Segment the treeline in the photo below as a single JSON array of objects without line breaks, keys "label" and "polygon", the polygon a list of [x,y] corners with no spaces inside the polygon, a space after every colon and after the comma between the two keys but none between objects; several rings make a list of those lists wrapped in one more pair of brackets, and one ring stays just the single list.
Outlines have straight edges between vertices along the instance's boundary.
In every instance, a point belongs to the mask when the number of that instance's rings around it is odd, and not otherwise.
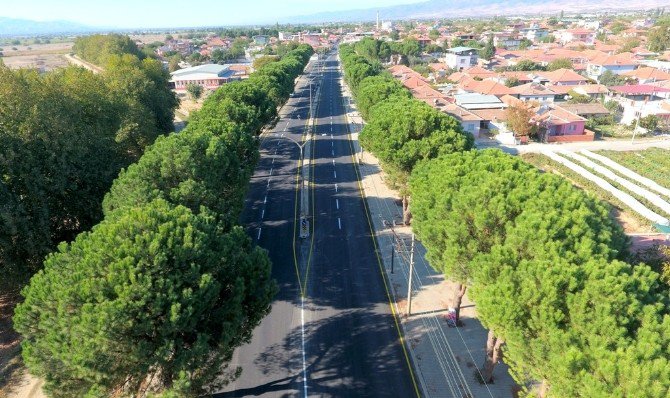
[{"label": "treeline", "polygon": [[558,176],[542,173],[519,159],[496,150],[486,150],[452,154],[423,163],[414,172],[410,180],[415,231],[426,247],[431,265],[463,285],[452,303],[457,309],[466,286],[470,286],[479,319],[489,330],[486,359],[480,371],[485,382],[492,382],[494,364],[504,356],[512,375],[519,384],[542,397],[665,397],[670,387],[670,322],[667,286],[661,283],[658,274],[644,264],[634,266],[621,261],[626,256],[627,240],[620,226],[610,217],[610,208]]},{"label": "treeline", "polygon": [[228,84],[211,95],[182,132],[159,138],[136,163],[121,172],[104,200],[104,219],[89,232],[82,233],[72,243],[60,245],[57,252],[48,256],[43,270],[36,274],[23,292],[26,300],[16,308],[15,328],[23,335],[23,356],[31,372],[45,379],[45,390],[53,397],[92,396],[157,396],[172,397],[201,396],[236,378],[242,369],[227,367],[235,348],[250,339],[252,331],[268,311],[276,286],[270,275],[270,261],[265,250],[255,246],[238,223],[246,189],[259,155],[257,137],[263,125],[275,118],[277,108],[290,94],[294,80],[304,67],[313,51],[310,46],[301,46],[280,60],[264,66],[247,80]]},{"label": "treeline", "polygon": [[[96,75],[81,68],[70,67],[43,74],[28,70],[13,71],[0,65],[0,211],[0,267],[7,277],[23,281],[40,268],[43,259],[60,241],[70,241],[80,232],[89,229],[102,219],[101,202],[120,170],[137,160],[148,146],[159,136],[172,131],[173,113],[178,101],[167,85],[168,77],[158,61],[140,60],[134,55],[118,54],[109,59],[104,72]],[[124,52],[126,46],[112,46]]]},{"label": "treeline", "polygon": [[410,216],[408,204],[408,177],[418,162],[456,151],[462,151],[472,149],[474,141],[472,135],[464,131],[455,119],[421,101],[413,99],[409,91],[388,73],[384,71],[377,55],[372,54],[368,51],[369,41],[362,41],[354,45],[340,45],[340,57],[343,64],[345,80],[352,91],[358,105],[358,110],[367,122],[360,135],[361,146],[378,157],[393,186],[399,190],[403,198],[403,206],[405,222],[409,222]]},{"label": "treeline", "polygon": [[131,55],[137,57],[140,61],[147,57],[129,36],[118,34],[109,34],[107,35],[97,34],[95,35],[76,37],[73,47],[73,52],[81,58],[85,60],[101,67],[105,67],[109,61],[110,57],[116,57],[126,55]]}]

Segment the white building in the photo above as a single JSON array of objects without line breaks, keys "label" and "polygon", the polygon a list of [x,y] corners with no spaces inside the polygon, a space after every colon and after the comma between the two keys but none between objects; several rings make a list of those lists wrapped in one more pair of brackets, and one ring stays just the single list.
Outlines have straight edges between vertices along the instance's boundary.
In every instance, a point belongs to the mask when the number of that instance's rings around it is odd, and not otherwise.
[{"label": "white building", "polygon": [[239,79],[235,71],[231,69],[231,65],[206,64],[178,70],[171,73],[171,82],[174,86],[175,91],[185,91],[188,85],[195,84],[210,90],[214,90],[227,82]]},{"label": "white building", "polygon": [[478,50],[473,48],[467,47],[456,47],[446,50],[445,58],[445,62],[449,67],[460,71],[461,70],[468,69],[472,67],[477,65],[478,57]]}]

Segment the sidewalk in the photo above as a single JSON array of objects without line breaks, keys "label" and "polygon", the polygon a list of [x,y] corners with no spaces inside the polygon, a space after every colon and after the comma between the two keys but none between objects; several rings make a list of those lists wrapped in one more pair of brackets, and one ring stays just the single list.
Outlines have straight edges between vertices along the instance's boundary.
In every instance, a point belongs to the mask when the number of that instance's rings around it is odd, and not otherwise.
[{"label": "sidewalk", "polygon": [[[407,294],[409,270],[408,262],[411,236],[411,227],[402,226],[402,210],[397,193],[386,187],[377,158],[366,152],[362,153],[358,141],[358,132],[364,122],[355,110],[349,107],[347,115],[351,126],[351,136],[359,163],[362,183],[387,276],[392,286],[392,292],[397,311],[401,317],[401,323],[423,392],[428,397],[486,397],[505,398],[512,397],[515,384],[504,363],[497,364],[494,374],[495,380],[493,384],[480,384],[475,377],[478,367],[484,362],[487,331],[477,319],[474,303],[466,295],[462,303],[461,316],[464,326],[457,328],[448,328],[445,317],[455,284],[445,280],[444,276],[432,269],[425,258],[425,250],[420,242],[416,242],[415,255],[415,265],[413,275],[412,315],[407,317]],[[392,229],[400,239],[400,245],[394,256],[394,273],[390,273],[394,238]],[[349,103],[351,95],[346,86],[342,83],[345,104]]]}]

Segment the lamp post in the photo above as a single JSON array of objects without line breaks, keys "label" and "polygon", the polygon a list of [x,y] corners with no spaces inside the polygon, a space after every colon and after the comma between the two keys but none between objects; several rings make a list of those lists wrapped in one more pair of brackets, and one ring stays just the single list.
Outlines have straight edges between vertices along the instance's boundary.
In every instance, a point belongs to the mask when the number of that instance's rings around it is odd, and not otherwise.
[{"label": "lamp post", "polygon": [[[285,138],[294,143],[299,149],[299,157],[301,168],[304,164],[304,148],[311,138],[311,134],[307,134],[304,141],[301,143],[290,137],[282,133],[283,134],[274,134],[279,138]],[[301,170],[300,176],[301,198],[301,217],[306,217],[308,214],[308,207],[306,201],[307,197],[306,192],[305,179]]]}]

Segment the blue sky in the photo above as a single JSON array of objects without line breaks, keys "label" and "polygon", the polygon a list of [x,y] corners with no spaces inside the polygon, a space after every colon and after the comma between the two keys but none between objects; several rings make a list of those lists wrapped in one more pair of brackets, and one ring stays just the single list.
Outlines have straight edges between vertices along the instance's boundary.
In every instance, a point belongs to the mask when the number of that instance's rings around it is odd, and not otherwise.
[{"label": "blue sky", "polygon": [[253,0],[200,0],[196,1],[182,0],[62,0],[0,0],[0,16],[5,17],[38,20],[66,20],[96,26],[127,28],[152,27],[239,25],[273,23],[280,19],[293,16],[306,15],[324,11],[337,11],[353,9],[379,7],[418,2],[422,0]]}]

